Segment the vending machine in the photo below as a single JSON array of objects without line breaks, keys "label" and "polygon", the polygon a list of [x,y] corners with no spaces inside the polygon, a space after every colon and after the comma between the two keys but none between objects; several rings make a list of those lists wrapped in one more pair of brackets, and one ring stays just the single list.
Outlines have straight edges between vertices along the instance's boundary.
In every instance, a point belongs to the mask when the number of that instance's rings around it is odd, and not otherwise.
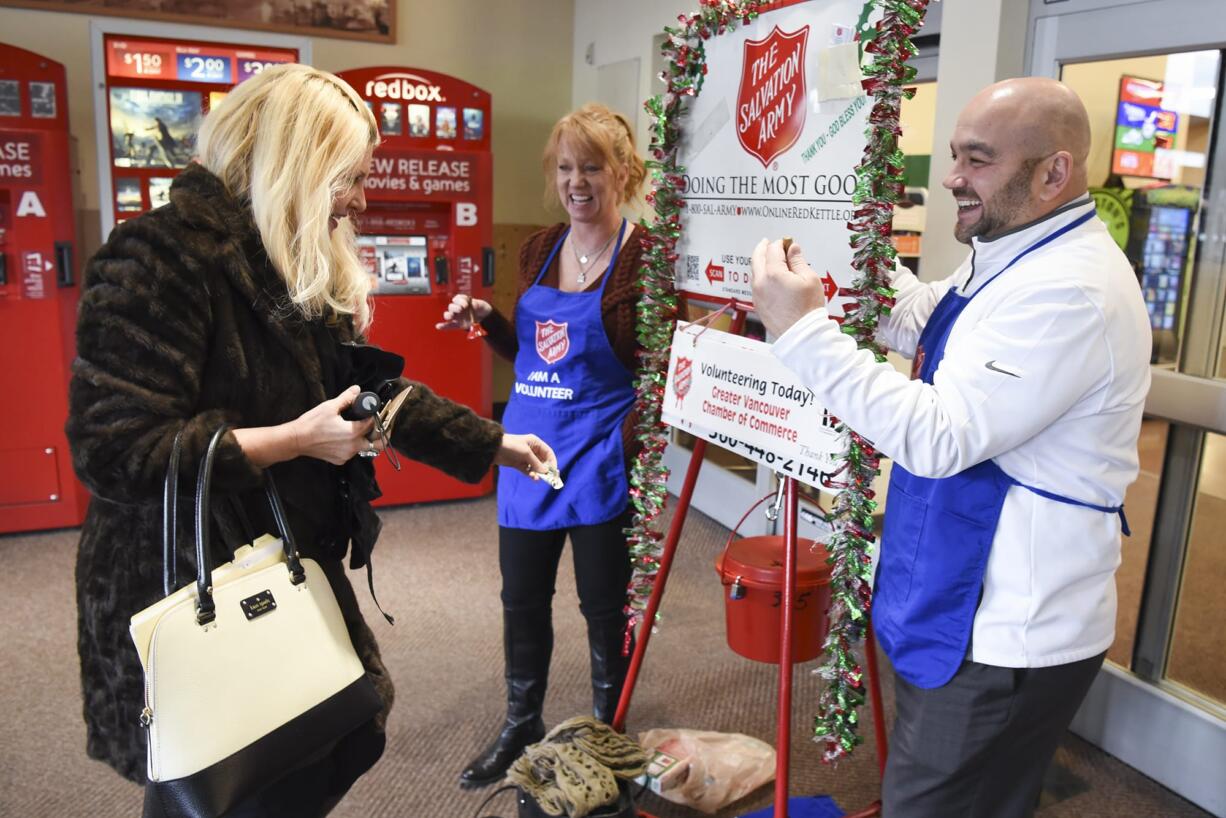
[{"label": "vending machine", "polygon": [[89,496],[76,479],[63,429],[67,416],[67,387],[74,354],[75,313],[78,301],[74,200],[64,66],[24,49],[0,43],[0,396],[0,533],[76,526],[82,522]]},{"label": "vending machine", "polygon": [[1129,237],[1125,252],[1137,273],[1153,331],[1152,364],[1163,364],[1176,362],[1184,320],[1186,295],[1195,244],[1195,226],[1201,191],[1197,188],[1178,186],[1164,186],[1133,191]]},{"label": "vending machine", "polygon": [[203,117],[234,86],[273,64],[299,61],[298,49],[200,41],[127,36],[110,32],[104,36],[106,112],[109,143],[100,161],[103,182],[101,195],[110,197],[110,203],[102,202],[104,237],[114,225],[168,202],[171,181],[188,164],[195,152],[195,139]]},{"label": "vending machine", "polygon": [[[490,150],[490,94],[466,82],[433,71],[400,67],[372,67],[339,72],[375,112],[381,138],[366,185],[368,209],[360,221],[360,251],[369,271],[377,281],[371,342],[405,357],[405,375],[489,418],[492,410],[492,360],[486,344],[461,332],[439,332],[433,327],[456,292],[490,300],[493,282],[492,215],[492,158]],[[376,459],[376,470],[383,496],[378,504],[389,505],[480,496],[492,491],[492,474],[476,485],[465,484],[415,462],[404,460],[398,473],[385,457]]]}]

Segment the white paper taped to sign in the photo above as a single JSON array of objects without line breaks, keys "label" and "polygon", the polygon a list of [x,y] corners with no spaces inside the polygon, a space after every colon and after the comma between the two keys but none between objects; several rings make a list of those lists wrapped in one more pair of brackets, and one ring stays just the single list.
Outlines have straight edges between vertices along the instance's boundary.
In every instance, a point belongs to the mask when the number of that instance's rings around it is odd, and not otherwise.
[{"label": "white paper taped to sign", "polygon": [[817,89],[818,98],[820,102],[858,97],[864,94],[862,84],[863,77],[859,61],[859,46],[856,42],[832,46],[819,52],[819,83]]},{"label": "white paper taped to sign", "polygon": [[663,422],[765,465],[777,472],[817,488],[838,469],[844,441],[834,430],[835,420],[817,403],[814,393],[798,381],[794,374],[771,354],[769,344],[682,322],[674,333],[662,414]]}]

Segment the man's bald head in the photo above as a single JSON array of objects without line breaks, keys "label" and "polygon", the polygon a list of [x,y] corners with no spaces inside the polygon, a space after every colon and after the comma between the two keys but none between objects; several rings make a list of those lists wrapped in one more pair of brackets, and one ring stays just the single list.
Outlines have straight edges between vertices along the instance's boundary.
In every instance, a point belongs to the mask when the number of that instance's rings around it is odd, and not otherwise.
[{"label": "man's bald head", "polygon": [[1067,151],[1083,174],[1090,149],[1091,135],[1088,114],[1080,98],[1065,84],[1049,78],[1028,77],[1005,80],[991,85],[979,92],[964,109],[963,115],[999,118],[1012,124],[1014,139],[1024,155],[1035,158],[1047,156],[1058,151]]},{"label": "man's bald head", "polygon": [[967,243],[974,235],[989,238],[1039,218],[1086,193],[1086,163],[1090,146],[1089,118],[1081,101],[1073,91],[1058,81],[1044,78],[1019,78],[996,83],[976,94],[960,114],[951,144],[955,164],[944,185],[954,191],[959,203],[959,220],[954,234]]}]

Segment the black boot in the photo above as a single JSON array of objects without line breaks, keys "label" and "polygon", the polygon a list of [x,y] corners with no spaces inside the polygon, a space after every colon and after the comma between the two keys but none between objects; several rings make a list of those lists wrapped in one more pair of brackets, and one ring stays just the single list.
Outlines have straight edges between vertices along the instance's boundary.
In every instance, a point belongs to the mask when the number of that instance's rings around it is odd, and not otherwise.
[{"label": "black boot", "polygon": [[596,719],[611,725],[616,712],[634,646],[633,635],[627,653],[623,655],[626,620],[624,615],[619,612],[612,615],[587,619],[593,695],[593,712]]},{"label": "black boot", "polygon": [[500,780],[525,747],[542,739],[545,733],[542,714],[553,642],[551,607],[504,611],[504,647],[507,696],[507,713],[503,727],[493,742],[464,769],[460,776],[460,785],[465,788],[481,787]]}]

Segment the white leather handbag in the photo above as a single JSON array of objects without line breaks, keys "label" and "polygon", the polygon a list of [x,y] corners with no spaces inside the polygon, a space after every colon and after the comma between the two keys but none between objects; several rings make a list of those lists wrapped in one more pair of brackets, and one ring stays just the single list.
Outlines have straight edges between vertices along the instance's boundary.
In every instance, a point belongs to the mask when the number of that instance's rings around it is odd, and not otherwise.
[{"label": "white leather handbag", "polygon": [[180,441],[176,437],[166,481],[164,547],[164,599],[133,616],[129,627],[145,674],[145,705],[141,720],[147,731],[146,813],[214,818],[324,751],[374,717],[383,705],[355,652],[329,582],[316,561],[300,558],[271,476],[265,475],[267,494],[281,537],[266,535],[236,551],[234,560],[212,569],[209,564],[210,481],[216,449],[227,427],[223,425],[213,436],[200,465],[196,487],[195,544],[197,575],[195,582],[173,591]]}]

